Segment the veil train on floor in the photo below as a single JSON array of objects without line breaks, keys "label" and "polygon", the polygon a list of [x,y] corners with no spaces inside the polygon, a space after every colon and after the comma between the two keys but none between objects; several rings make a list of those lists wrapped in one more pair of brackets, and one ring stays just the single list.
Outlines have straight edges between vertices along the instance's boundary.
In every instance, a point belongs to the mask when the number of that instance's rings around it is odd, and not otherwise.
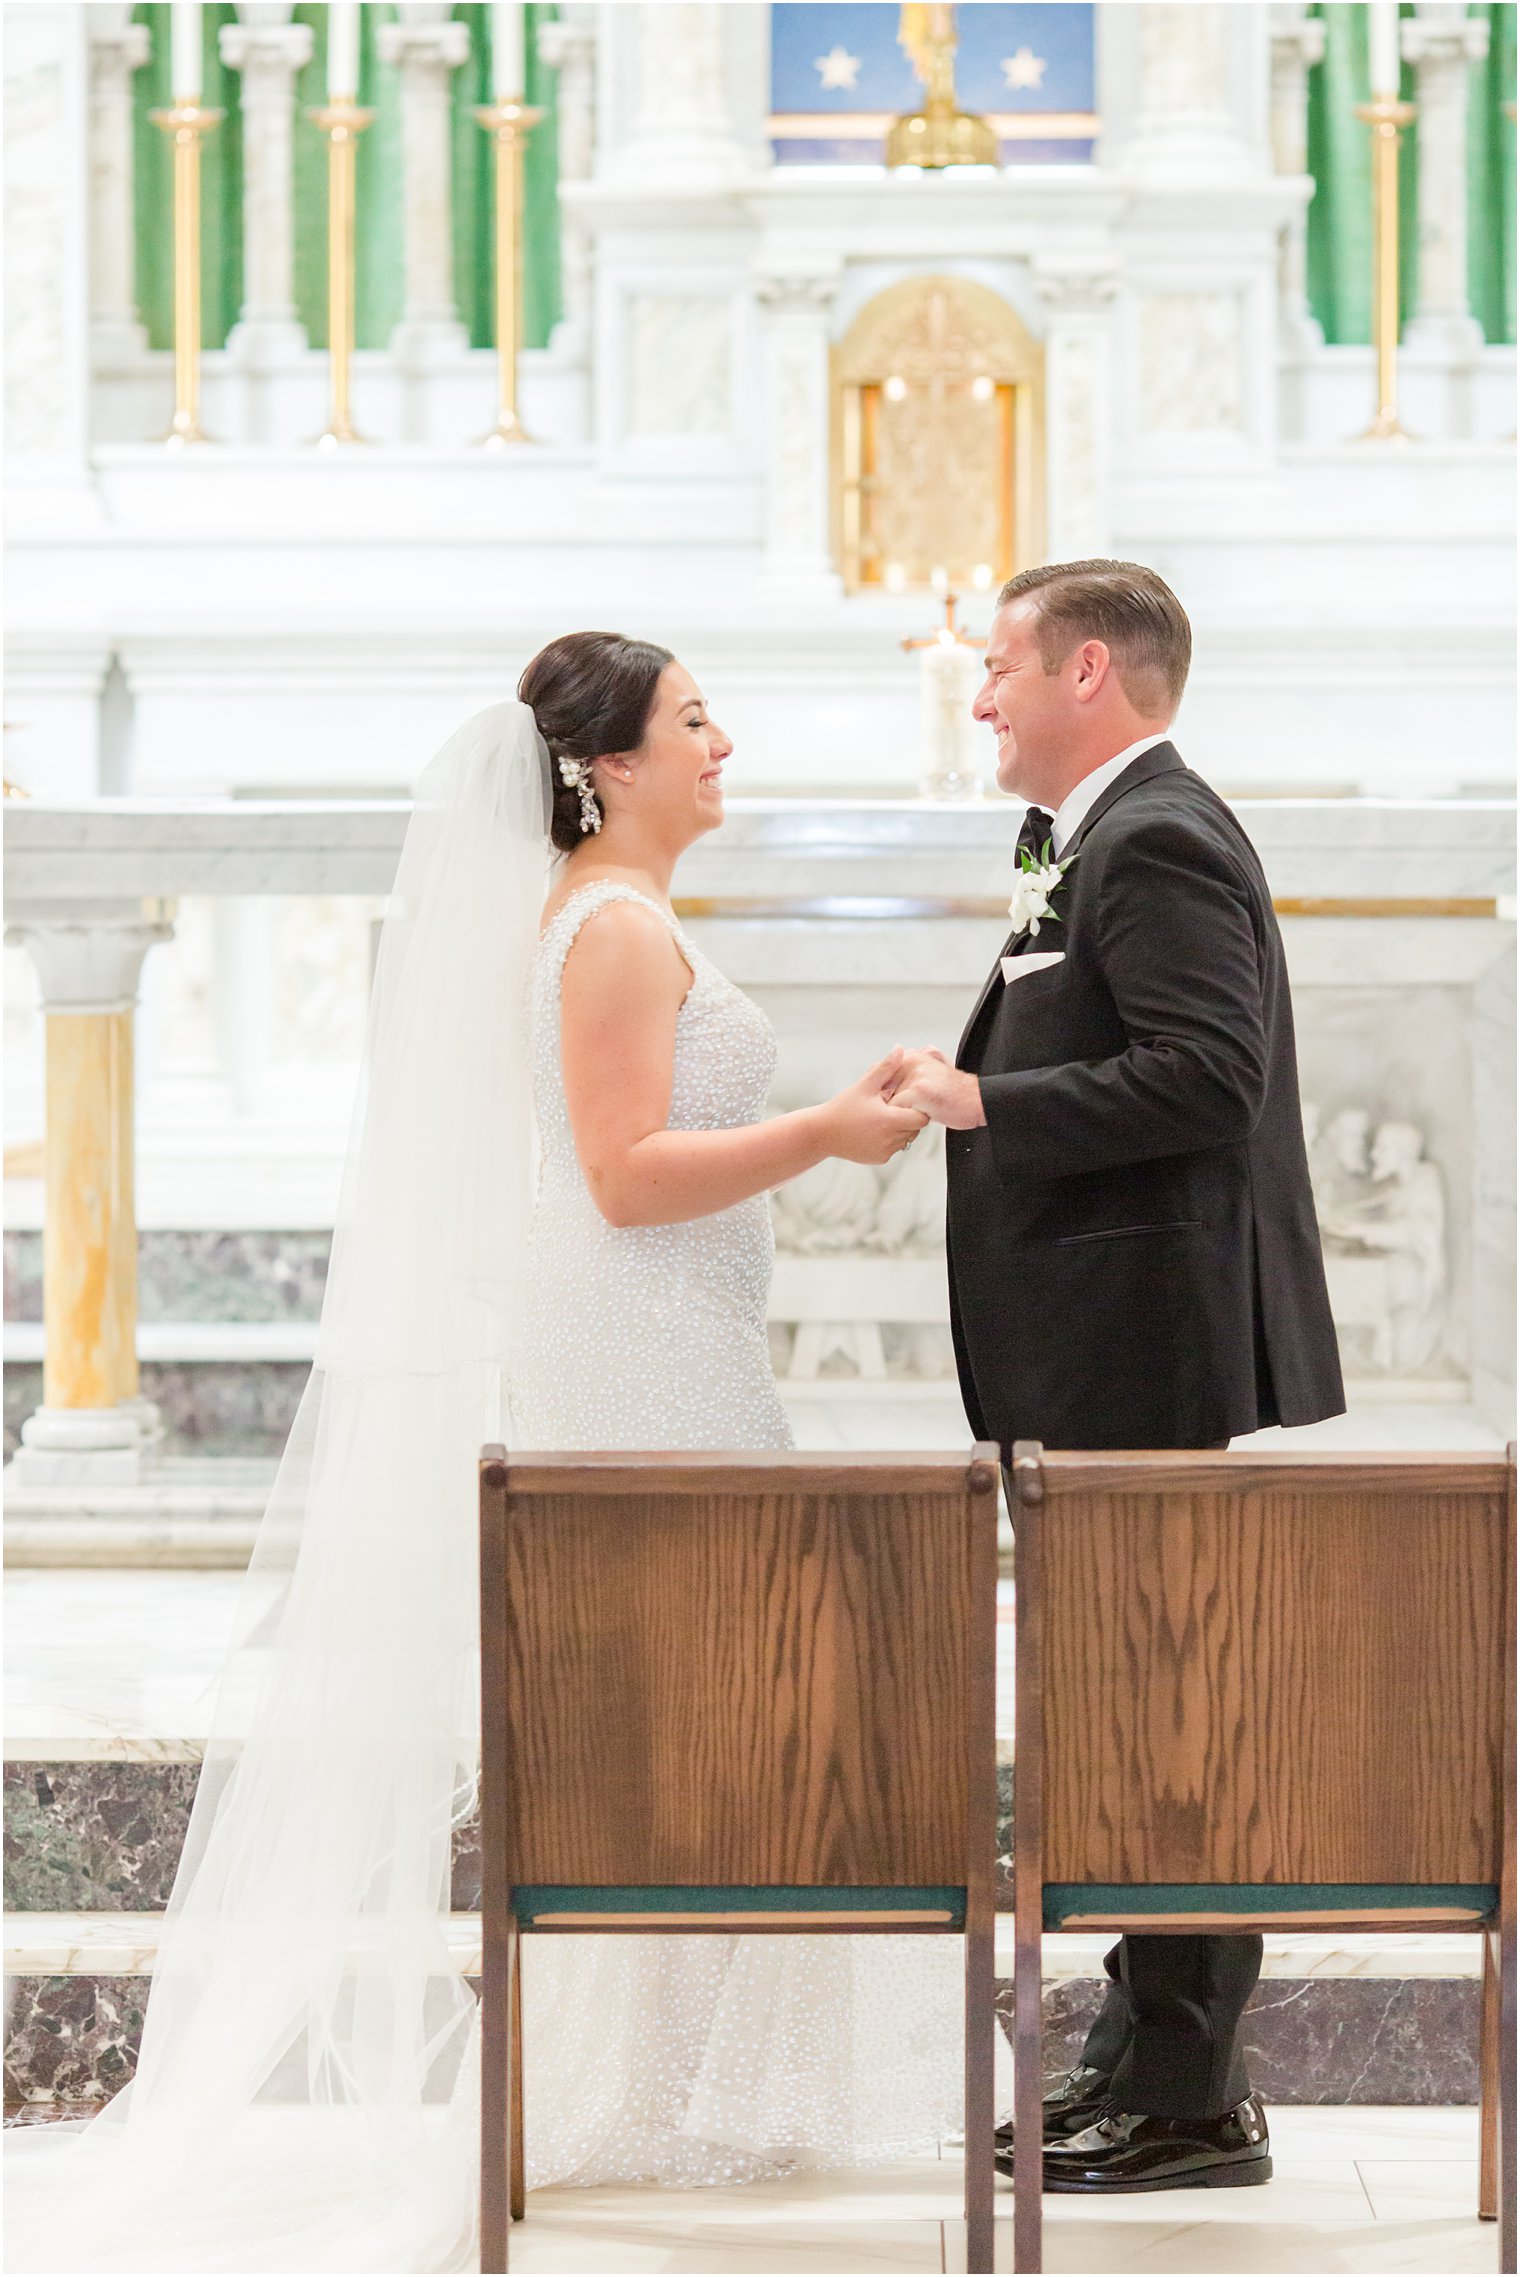
[{"label": "veil train on floor", "polygon": [[453,2271],[476,2265],[476,2001],[447,1946],[452,1831],[473,1803],[478,1722],[475,1464],[481,1442],[503,1435],[502,1360],[521,1294],[535,1147],[526,1028],[528,975],[550,868],[548,756],[527,706],[511,701],[479,713],[454,735],[421,776],[379,945],[360,1088],[344,1172],[315,1362],[283,1455],[243,1590],[181,1863],[164,1924],[135,2081],[83,2129],[23,2129],[8,2144],[7,2242],[12,2270]]}]

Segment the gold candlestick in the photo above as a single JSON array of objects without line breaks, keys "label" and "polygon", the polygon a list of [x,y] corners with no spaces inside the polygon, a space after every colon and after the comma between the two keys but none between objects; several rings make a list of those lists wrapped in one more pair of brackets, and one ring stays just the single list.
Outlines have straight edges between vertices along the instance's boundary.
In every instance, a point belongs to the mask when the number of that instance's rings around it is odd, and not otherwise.
[{"label": "gold candlestick", "polygon": [[351,374],[355,326],[355,230],[357,137],[377,115],[346,98],[331,98],[326,106],[308,114],[328,140],[328,315],[330,382],[329,422],[317,441],[317,448],[330,449],[364,442],[351,419]]},{"label": "gold candlestick", "polygon": [[491,135],[495,151],[495,220],[496,226],[495,333],[498,367],[498,408],[496,425],[481,441],[484,448],[499,449],[531,441],[517,408],[518,364],[521,337],[523,162],[528,135],[545,114],[517,100],[503,99],[475,109],[476,121]]},{"label": "gold candlestick", "polygon": [[172,448],[208,442],[199,418],[201,333],[201,163],[203,138],[223,120],[225,113],[191,100],[149,113],[152,122],[171,139],[173,154],[173,243],[175,412],[164,442]]},{"label": "gold candlestick", "polygon": [[1359,440],[1408,441],[1412,439],[1399,422],[1397,403],[1397,365],[1399,336],[1399,149],[1403,130],[1415,120],[1417,106],[1400,101],[1396,95],[1382,93],[1354,113],[1372,129],[1374,250],[1373,331],[1376,354],[1377,403],[1374,418]]}]

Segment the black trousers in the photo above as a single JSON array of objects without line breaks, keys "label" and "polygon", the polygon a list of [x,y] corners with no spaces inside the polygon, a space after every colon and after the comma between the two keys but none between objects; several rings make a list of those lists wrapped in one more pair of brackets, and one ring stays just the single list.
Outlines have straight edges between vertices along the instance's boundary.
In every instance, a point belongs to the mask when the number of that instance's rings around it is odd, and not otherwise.
[{"label": "black trousers", "polygon": [[1263,1948],[1261,1936],[1128,1934],[1105,1957],[1110,1988],[1082,2051],[1082,2062],[1109,2076],[1111,2097],[1121,2110],[1174,2119],[1210,2119],[1229,2111],[1251,2092],[1242,2043],[1241,2018],[1260,1974]]}]

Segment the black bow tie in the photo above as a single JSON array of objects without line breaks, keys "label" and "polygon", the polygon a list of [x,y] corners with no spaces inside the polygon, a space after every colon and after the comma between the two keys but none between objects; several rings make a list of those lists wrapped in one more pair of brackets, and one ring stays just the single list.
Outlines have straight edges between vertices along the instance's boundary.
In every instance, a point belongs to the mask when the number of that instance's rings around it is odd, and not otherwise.
[{"label": "black bow tie", "polygon": [[1052,841],[1053,817],[1043,808],[1031,805],[1027,812],[1017,840],[1017,855],[1027,853],[1035,863],[1040,863]]}]

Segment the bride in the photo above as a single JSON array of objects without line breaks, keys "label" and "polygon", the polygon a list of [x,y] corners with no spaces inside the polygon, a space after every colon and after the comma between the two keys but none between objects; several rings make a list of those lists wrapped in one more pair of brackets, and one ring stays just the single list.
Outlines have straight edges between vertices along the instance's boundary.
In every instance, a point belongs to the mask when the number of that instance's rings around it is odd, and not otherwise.
[{"label": "bride", "polygon": [[[543,1165],[527,1255],[537,1300],[508,1375],[516,1444],[540,1449],[779,1448],[792,1444],[769,1358],[765,1318],[773,1245],[766,1191],[830,1156],[880,1164],[911,1143],[922,1123],[882,1099],[890,1060],[824,1105],[761,1120],[777,1057],[769,1022],[684,935],[668,898],[677,856],[723,818],[721,771],[731,748],[689,673],[662,647],[586,632],[550,643],[520,681],[555,767],[551,837],[564,854],[551,886],[532,978],[532,1059]],[[524,1948],[525,2115],[528,2180],[697,2182],[748,2179],[793,2158],[840,2165],[894,2154],[954,2125],[959,2047],[953,1950],[939,1939],[626,1937],[527,1939]]]},{"label": "bride", "polygon": [[[240,1599],[184,1853],[163,1929],[135,2082],[88,2125],[19,2129],[8,2137],[7,2245],[14,2271],[457,2271],[476,2267],[479,2022],[449,1928],[454,1831],[473,1814],[478,1728],[475,1465],[485,1439],[550,1449],[765,1448],[790,1444],[766,1346],[770,1189],[831,1155],[880,1164],[912,1140],[923,1119],[883,1099],[891,1059],[821,1106],[764,1118],[776,1047],[764,1018],[685,937],[669,900],[676,857],[722,818],[721,767],[731,748],[687,673],[664,649],[604,633],[554,641],[523,674],[520,697],[466,722],[421,777],[382,938],[317,1350]],[[523,1967],[528,2181],[701,2183],[903,2154],[958,2125],[960,2054],[956,1941],[906,1938],[613,1937],[529,1939]]]}]

